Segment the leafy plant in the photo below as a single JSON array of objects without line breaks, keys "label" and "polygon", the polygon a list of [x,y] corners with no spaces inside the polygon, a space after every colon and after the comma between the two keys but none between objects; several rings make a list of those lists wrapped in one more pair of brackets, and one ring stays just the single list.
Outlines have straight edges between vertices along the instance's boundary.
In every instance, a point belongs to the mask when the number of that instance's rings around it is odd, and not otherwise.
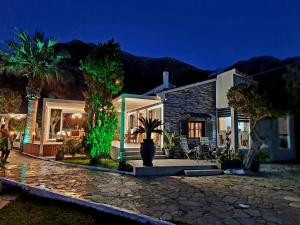
[{"label": "leafy plant", "polygon": [[253,162],[256,162],[260,164],[260,163],[264,163],[265,162],[269,159],[269,155],[265,152],[260,150],[261,151],[258,151],[255,155],[254,160],[253,158]]},{"label": "leafy plant", "polygon": [[251,130],[250,135],[252,140],[259,144],[257,147],[252,147],[248,152],[244,160],[244,166],[246,170],[249,169],[256,153],[265,142],[266,138],[259,134],[258,125],[262,120],[280,115],[282,112],[274,109],[271,102],[267,98],[264,93],[259,91],[256,85],[250,84],[240,84],[231,88],[230,88],[227,94],[228,102],[229,106],[234,108],[238,112],[246,116],[250,117],[251,123]]},{"label": "leafy plant", "polygon": [[26,120],[25,118],[19,119],[15,119],[15,118],[11,120],[9,124],[10,129],[14,131],[17,131],[23,133],[25,131],[26,125]]},{"label": "leafy plant", "polygon": [[82,154],[84,152],[81,140],[79,139],[75,139],[73,138],[68,140],[64,143],[63,144],[61,148],[62,151],[67,154],[71,154],[72,156],[73,158],[77,152],[77,154]]},{"label": "leafy plant", "polygon": [[83,70],[85,82],[87,86],[87,90],[84,94],[86,104],[85,109],[87,117],[87,131],[86,135],[85,146],[90,153],[91,161],[97,163],[98,158],[104,155],[108,158],[111,148],[111,143],[114,138],[117,128],[118,121],[114,106],[113,106],[112,101],[113,97],[119,93],[123,86],[123,71],[120,59],[120,45],[111,40],[104,44],[99,44],[95,50],[86,57],[86,59],[80,62],[80,69]]},{"label": "leafy plant", "polygon": [[165,136],[164,143],[164,149],[170,150],[174,150],[177,145],[178,147],[180,140],[177,134],[173,132],[173,133],[164,132],[164,138]]},{"label": "leafy plant", "polygon": [[134,133],[137,134],[146,134],[146,140],[151,140],[151,134],[153,133],[162,134],[163,132],[160,128],[160,127],[162,124],[162,122],[161,121],[157,119],[147,118],[142,117],[138,119],[141,122],[142,126],[138,126]]},{"label": "leafy plant", "polygon": [[2,50],[0,52],[1,61],[0,64],[0,69],[15,76],[27,77],[26,97],[28,101],[27,121],[24,139],[24,143],[30,143],[32,140],[34,130],[35,132],[35,127],[38,103],[42,89],[45,84],[55,84],[60,78],[57,67],[61,60],[66,57],[66,54],[56,54],[55,49],[56,41],[49,38],[45,38],[43,34],[36,32],[32,37],[24,31],[16,31],[16,35],[17,41],[9,41],[6,43],[8,51]]},{"label": "leafy plant", "polygon": [[18,92],[10,90],[11,89],[1,88],[0,91],[0,113],[6,114],[11,113],[19,113],[21,104],[22,104],[22,98],[21,96]]}]

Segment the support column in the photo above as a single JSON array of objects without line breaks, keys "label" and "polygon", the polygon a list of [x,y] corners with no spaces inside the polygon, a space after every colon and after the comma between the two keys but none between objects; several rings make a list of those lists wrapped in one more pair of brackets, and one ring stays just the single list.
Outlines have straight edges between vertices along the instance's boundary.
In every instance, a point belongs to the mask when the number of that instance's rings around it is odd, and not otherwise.
[{"label": "support column", "polygon": [[231,149],[232,147],[234,151],[239,149],[238,131],[238,114],[232,107],[231,110],[231,133],[232,131],[231,136]]},{"label": "support column", "polygon": [[125,127],[125,106],[126,106],[125,102],[125,98],[126,98],[125,94],[122,94],[121,101],[121,109],[120,130],[120,146],[119,155],[118,157],[119,161],[124,161],[125,153],[124,145]]},{"label": "support column", "polygon": [[40,131],[41,132],[40,135],[40,142],[39,155],[42,156],[43,156],[43,148],[44,142],[45,130],[46,122],[45,122],[47,115],[45,115],[46,113],[46,102],[44,98],[43,102],[42,117],[42,123]]},{"label": "support column", "polygon": [[61,112],[60,125],[60,131],[62,131],[63,127],[63,109]]}]

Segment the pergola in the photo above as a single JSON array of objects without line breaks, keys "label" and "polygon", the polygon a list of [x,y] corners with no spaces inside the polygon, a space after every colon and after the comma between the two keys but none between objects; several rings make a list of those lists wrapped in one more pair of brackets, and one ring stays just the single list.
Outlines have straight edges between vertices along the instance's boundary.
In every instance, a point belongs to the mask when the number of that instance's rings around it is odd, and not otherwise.
[{"label": "pergola", "polygon": [[[125,117],[126,113],[137,109],[161,103],[161,99],[157,96],[150,96],[130,94],[123,94],[113,100],[114,105],[116,110],[120,115],[119,122],[120,120],[120,147],[119,145],[120,152],[124,151],[125,122]],[[42,121],[41,131],[40,150],[40,155],[43,155],[43,147],[47,140],[47,137],[49,137],[49,133],[51,113],[51,109],[58,109],[63,111],[61,116],[65,113],[84,113],[85,103],[84,101],[58,99],[44,98],[43,102]],[[61,120],[60,130],[62,127],[62,118]]]},{"label": "pergola", "polygon": [[64,113],[84,113],[85,102],[83,101],[72,100],[56,99],[44,98],[43,101],[42,122],[41,130],[40,145],[40,155],[43,155],[43,147],[49,136],[50,123],[51,115],[51,110],[53,109],[57,109],[62,110],[60,124],[60,130],[62,130],[63,119],[62,118]]}]

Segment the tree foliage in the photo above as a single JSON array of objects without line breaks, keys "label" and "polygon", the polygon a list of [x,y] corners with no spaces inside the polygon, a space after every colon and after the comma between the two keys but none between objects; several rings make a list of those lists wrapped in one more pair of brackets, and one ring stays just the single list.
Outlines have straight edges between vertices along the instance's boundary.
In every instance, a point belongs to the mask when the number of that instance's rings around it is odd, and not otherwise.
[{"label": "tree foliage", "polygon": [[294,66],[290,66],[287,68],[287,72],[282,75],[286,82],[286,90],[289,95],[287,99],[286,99],[292,111],[296,112],[299,116],[300,112],[300,67]]},{"label": "tree foliage", "polygon": [[33,132],[35,131],[35,127],[38,104],[38,100],[41,94],[42,89],[46,83],[50,85],[55,83],[59,80],[58,65],[64,57],[68,57],[64,54],[56,54],[55,49],[56,41],[49,38],[45,38],[43,34],[37,32],[32,36],[25,32],[21,31],[16,31],[16,37],[17,41],[8,41],[6,44],[7,50],[1,50],[0,53],[1,60],[0,65],[0,69],[6,73],[16,76],[22,76],[27,78],[26,97],[28,101],[27,116],[27,121],[24,139],[23,138],[24,143],[28,143],[32,141]]},{"label": "tree foliage", "polygon": [[241,84],[232,87],[227,94],[228,102],[229,106],[234,108],[238,112],[246,116],[250,117],[252,122],[252,126],[255,127],[258,122],[266,118],[271,117],[275,114],[275,112],[272,107],[272,103],[262,94],[261,94],[256,86],[252,84],[251,85],[245,84]]},{"label": "tree foliage", "polygon": [[54,80],[59,80],[59,74],[57,68],[58,63],[60,63],[63,58],[67,57],[67,55],[62,53],[58,54],[56,53],[54,48],[56,44],[56,41],[50,38],[45,38],[43,34],[36,32],[32,37],[27,33],[23,31],[16,31],[16,37],[17,41],[10,41],[6,42],[7,51],[1,50],[0,53],[1,58],[0,67],[3,71],[9,74],[13,74],[15,76],[23,76],[28,79],[28,83],[26,88],[27,94],[27,98],[36,98],[40,97],[41,89],[45,83],[51,84]]},{"label": "tree foliage", "polygon": [[262,147],[265,142],[266,137],[263,137],[259,132],[258,126],[259,122],[265,119],[274,117],[279,116],[282,112],[274,109],[271,102],[264,94],[264,93],[259,91],[256,85],[252,84],[240,84],[231,88],[230,88],[227,94],[228,102],[229,106],[234,108],[235,111],[249,117],[251,122],[251,133],[250,131],[251,138],[254,143],[258,143],[256,147],[252,146],[248,152],[244,162],[245,169],[249,169],[254,158],[256,154]]},{"label": "tree foliage", "polygon": [[0,113],[6,114],[11,113],[19,113],[21,104],[22,104],[22,99],[21,95],[17,92],[13,91],[12,90],[3,88],[4,89],[0,89]]},{"label": "tree foliage", "polygon": [[87,86],[87,91],[85,92],[86,104],[85,109],[87,116],[87,125],[86,146],[90,151],[91,157],[95,159],[102,155],[107,155],[110,153],[111,143],[115,135],[118,121],[112,101],[113,97],[121,91],[123,84],[123,71],[120,59],[120,45],[111,40],[104,44],[99,44],[93,52],[87,56],[87,58],[80,63],[80,68],[84,74],[85,82]]}]

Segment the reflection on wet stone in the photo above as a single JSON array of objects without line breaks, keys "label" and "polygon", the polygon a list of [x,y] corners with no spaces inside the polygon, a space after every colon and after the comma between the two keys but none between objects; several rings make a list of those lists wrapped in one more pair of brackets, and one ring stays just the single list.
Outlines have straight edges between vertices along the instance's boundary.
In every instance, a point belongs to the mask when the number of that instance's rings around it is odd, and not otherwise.
[{"label": "reflection on wet stone", "polygon": [[[4,177],[29,184],[36,187],[42,188],[65,195],[95,202],[108,204],[181,224],[285,224],[300,224],[300,208],[289,207],[290,202],[284,199],[285,196],[290,196],[296,199],[300,197],[300,174],[289,177],[248,177],[226,176],[196,177],[143,177],[139,178],[112,173],[101,172],[66,166],[48,161],[39,160],[11,152],[10,163],[6,165],[6,169],[0,173]],[[249,205],[249,208],[240,208],[240,204]]]}]

